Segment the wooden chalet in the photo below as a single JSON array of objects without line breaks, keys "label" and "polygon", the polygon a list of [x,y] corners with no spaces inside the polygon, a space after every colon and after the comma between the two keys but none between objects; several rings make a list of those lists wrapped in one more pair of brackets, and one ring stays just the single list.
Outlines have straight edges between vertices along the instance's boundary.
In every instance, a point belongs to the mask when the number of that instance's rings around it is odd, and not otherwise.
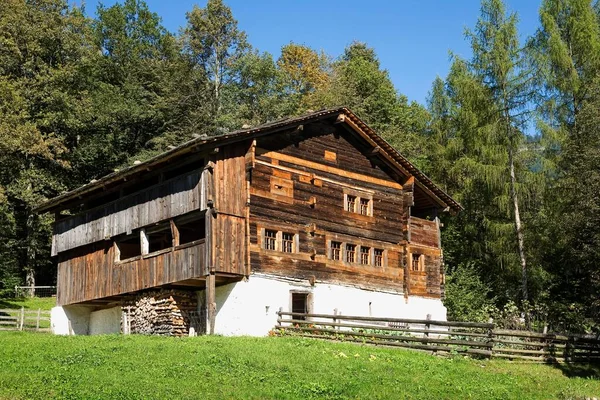
[{"label": "wooden chalet", "polygon": [[[131,324],[148,333],[186,334],[196,318],[201,321],[195,330],[228,334],[265,334],[274,326],[278,309],[332,313],[335,308],[348,314],[426,318],[427,313],[445,319],[443,304],[444,275],[438,214],[444,211],[456,214],[462,207],[347,108],[336,108],[307,114],[216,137],[199,137],[149,160],[111,174],[42,204],[36,211],[55,213],[52,255],[58,258],[57,307],[53,312],[53,327],[56,333],[95,333],[133,330]],[[161,315],[160,329],[151,328],[157,313]]]}]

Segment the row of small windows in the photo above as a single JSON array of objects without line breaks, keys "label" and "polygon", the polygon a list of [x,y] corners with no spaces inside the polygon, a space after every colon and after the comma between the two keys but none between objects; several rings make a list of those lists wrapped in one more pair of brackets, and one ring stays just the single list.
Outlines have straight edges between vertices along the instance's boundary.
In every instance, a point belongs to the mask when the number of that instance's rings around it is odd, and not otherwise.
[{"label": "row of small windows", "polygon": [[[359,263],[363,265],[373,265],[379,267],[384,266],[385,261],[383,249],[360,246],[354,244],[331,241],[330,246],[329,258],[333,260],[344,261],[350,263]],[[262,247],[266,250],[278,251],[282,252],[291,253],[297,252],[297,247],[296,242],[297,234],[269,229],[264,229]]]},{"label": "row of small windows", "polygon": [[384,255],[384,249],[374,248],[364,246],[360,246],[349,243],[342,244],[344,243],[336,241],[330,241],[330,259],[338,261],[344,261],[350,263],[359,263],[363,265],[373,265],[377,267],[383,267],[385,262]]}]

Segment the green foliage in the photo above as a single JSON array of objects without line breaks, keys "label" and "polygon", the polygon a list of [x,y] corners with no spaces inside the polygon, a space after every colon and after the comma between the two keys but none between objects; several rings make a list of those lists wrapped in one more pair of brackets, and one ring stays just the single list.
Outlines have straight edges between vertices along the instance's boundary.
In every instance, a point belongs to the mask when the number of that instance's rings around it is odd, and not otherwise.
[{"label": "green foliage", "polygon": [[[0,370],[0,398],[50,399],[54,398],[195,399],[200,392],[204,398],[221,398],[350,399],[359,398],[380,399],[403,398],[426,399],[438,398],[451,399],[534,399],[591,397],[600,392],[598,380],[569,376],[579,372],[570,366],[560,367],[458,358],[443,358],[406,350],[380,348],[291,337],[257,338],[227,338],[223,337],[169,338],[138,336],[113,336],[69,337],[3,331],[0,335]],[[597,369],[581,370],[587,376],[597,376]]]},{"label": "green foliage", "polygon": [[447,308],[448,312],[448,319],[452,321],[483,322],[488,322],[489,318],[494,316],[496,312],[493,298],[490,298],[491,291],[488,285],[481,281],[480,274],[472,264],[460,265],[451,275],[447,277],[444,304]]}]

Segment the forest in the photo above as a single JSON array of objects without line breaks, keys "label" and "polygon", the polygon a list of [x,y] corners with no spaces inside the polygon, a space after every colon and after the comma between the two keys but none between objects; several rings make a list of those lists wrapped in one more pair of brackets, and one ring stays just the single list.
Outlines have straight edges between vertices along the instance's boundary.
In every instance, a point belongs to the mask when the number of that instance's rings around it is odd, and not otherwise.
[{"label": "forest", "polygon": [[0,3],[0,297],[11,293],[14,285],[54,284],[57,268],[50,256],[51,215],[37,215],[33,210],[41,202],[202,134],[215,135],[327,107],[346,105],[464,206],[464,211],[456,216],[445,215],[442,241],[447,278],[445,304],[452,320],[486,321],[490,318],[548,326],[558,331],[591,332],[600,330],[600,147],[600,6],[590,0],[542,0],[539,11],[539,26],[532,36],[520,41],[518,15],[509,11],[501,0],[482,0],[479,18],[464,30],[473,55],[468,60],[452,54],[449,75],[433,80],[426,105],[409,100],[397,90],[369,44],[351,41],[338,58],[298,43],[285,44],[277,57],[253,47],[239,26],[231,9],[221,0],[209,0],[204,8],[196,6],[186,13],[186,24],[177,33],[169,32],[143,0],[125,0],[110,7],[100,6],[93,14],[64,0],[5,0]]}]

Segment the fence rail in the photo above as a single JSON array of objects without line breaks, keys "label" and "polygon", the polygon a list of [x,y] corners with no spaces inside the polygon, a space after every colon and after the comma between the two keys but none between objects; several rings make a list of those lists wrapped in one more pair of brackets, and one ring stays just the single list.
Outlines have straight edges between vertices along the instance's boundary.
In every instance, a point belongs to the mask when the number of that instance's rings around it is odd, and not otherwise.
[{"label": "fence rail", "polygon": [[276,330],[281,334],[354,342],[431,351],[437,353],[461,353],[490,358],[498,358],[544,362],[600,362],[600,340],[597,336],[548,333],[540,333],[497,329],[495,323],[479,323],[408,319],[349,316],[338,314],[315,314],[286,312],[279,310]]},{"label": "fence rail", "polygon": [[56,296],[57,292],[57,286],[15,286],[14,288],[16,297],[51,297]]},{"label": "fence rail", "polygon": [[23,308],[19,309],[0,309],[0,330],[19,330],[50,331],[50,311],[40,310],[42,309],[34,310],[30,310]]}]

